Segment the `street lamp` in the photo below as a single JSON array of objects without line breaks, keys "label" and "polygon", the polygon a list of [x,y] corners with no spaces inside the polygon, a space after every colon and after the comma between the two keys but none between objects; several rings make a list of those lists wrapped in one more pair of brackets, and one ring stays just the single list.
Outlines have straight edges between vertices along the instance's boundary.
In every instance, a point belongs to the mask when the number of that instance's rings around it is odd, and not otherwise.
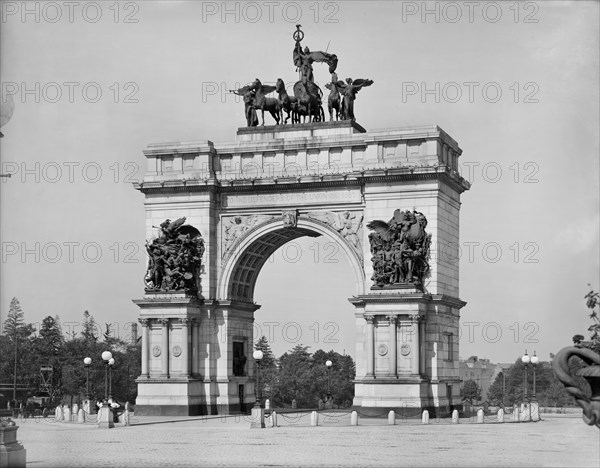
[{"label": "street lamp", "polygon": [[532,356],[530,361],[532,365],[533,371],[533,384],[531,398],[533,400],[537,399],[536,398],[536,367],[539,362],[539,358],[536,356],[536,352],[534,350],[534,355]]},{"label": "street lamp", "polygon": [[328,401],[331,397],[330,386],[330,377],[331,369],[333,364],[331,360],[327,360],[325,364],[328,370],[327,373],[328,378],[327,393],[327,397]]},{"label": "street lamp", "polygon": [[[104,351],[101,356],[103,360],[105,363],[105,392],[104,403],[107,404],[108,402],[108,374],[109,362],[112,358],[112,353],[109,351]],[[114,364],[114,359],[113,362]]]},{"label": "street lamp", "polygon": [[108,360],[109,372],[109,399],[112,400],[112,370],[115,363],[114,357]]},{"label": "street lamp", "polygon": [[89,368],[93,360],[89,357],[87,357],[83,360],[86,371],[86,398],[89,402],[90,399],[89,382]]},{"label": "street lamp", "polygon": [[528,365],[531,361],[531,359],[526,350],[524,355],[522,356],[521,360],[524,365],[524,374],[523,387],[524,399],[525,403],[528,400],[527,395],[527,375]]},{"label": "street lamp", "polygon": [[263,352],[260,350],[255,350],[253,353],[253,357],[255,361],[256,365],[256,380],[255,397],[256,401],[254,406],[260,408],[259,391],[259,376],[260,370],[259,363],[260,361],[263,357]]}]

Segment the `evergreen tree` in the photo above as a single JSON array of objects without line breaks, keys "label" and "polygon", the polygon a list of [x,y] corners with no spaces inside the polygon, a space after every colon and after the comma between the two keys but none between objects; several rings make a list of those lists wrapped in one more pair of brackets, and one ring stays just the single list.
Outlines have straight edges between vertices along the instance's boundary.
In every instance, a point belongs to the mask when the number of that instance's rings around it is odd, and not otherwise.
[{"label": "evergreen tree", "polygon": [[481,400],[481,389],[477,383],[473,379],[465,381],[460,393],[463,400],[467,400],[471,403]]},{"label": "evergreen tree", "polygon": [[98,339],[98,335],[96,334],[97,330],[97,326],[94,318],[86,309],[84,312],[84,319],[83,326],[82,335],[85,341],[91,341],[96,342]]},{"label": "evergreen tree", "polygon": [[263,398],[269,398],[275,405],[274,398],[276,396],[278,383],[278,372],[277,361],[271,349],[267,338],[263,335],[254,345],[254,350],[259,350],[263,352],[263,357],[257,365],[260,370],[260,378],[259,382],[258,395]]}]

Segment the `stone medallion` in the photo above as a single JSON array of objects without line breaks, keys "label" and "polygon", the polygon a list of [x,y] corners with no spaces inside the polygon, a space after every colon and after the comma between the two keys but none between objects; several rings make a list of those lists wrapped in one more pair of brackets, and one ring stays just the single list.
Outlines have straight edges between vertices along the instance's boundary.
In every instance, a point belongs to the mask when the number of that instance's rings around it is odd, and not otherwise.
[{"label": "stone medallion", "polygon": [[406,356],[410,354],[411,350],[411,348],[409,344],[405,343],[403,343],[400,348],[400,351],[401,355]]},{"label": "stone medallion", "polygon": [[152,349],[152,353],[154,357],[156,357],[160,356],[161,352],[161,347],[157,345],[155,345]]},{"label": "stone medallion", "polygon": [[384,344],[380,344],[377,349],[380,356],[384,356],[388,353],[388,349],[387,345]]},{"label": "stone medallion", "polygon": [[173,354],[175,357],[179,357],[181,355],[182,351],[181,347],[179,345],[175,345],[172,350]]}]

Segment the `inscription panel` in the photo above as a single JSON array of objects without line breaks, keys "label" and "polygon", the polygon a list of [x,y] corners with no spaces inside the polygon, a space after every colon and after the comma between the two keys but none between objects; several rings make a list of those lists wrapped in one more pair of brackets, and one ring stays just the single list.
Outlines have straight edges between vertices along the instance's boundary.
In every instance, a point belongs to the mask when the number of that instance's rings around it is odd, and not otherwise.
[{"label": "inscription panel", "polygon": [[299,205],[315,205],[337,203],[361,203],[361,195],[359,187],[354,189],[333,189],[325,191],[284,192],[280,193],[246,194],[225,194],[222,199],[222,206],[228,208],[255,206],[276,206]]}]

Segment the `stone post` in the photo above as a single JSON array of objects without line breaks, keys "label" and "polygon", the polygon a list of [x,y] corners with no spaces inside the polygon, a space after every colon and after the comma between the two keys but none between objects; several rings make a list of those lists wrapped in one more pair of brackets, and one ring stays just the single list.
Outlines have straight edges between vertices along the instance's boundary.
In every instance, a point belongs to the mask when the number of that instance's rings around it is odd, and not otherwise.
[{"label": "stone post", "polygon": [[77,418],[78,416],[77,422],[80,424],[85,422],[85,413],[82,407],[81,409],[79,409],[77,413]]},{"label": "stone post", "polygon": [[480,408],[477,412],[477,423],[480,424],[484,423],[484,413],[482,409]]},{"label": "stone post", "polygon": [[397,322],[398,318],[397,315],[389,315],[388,317],[390,329],[390,339],[389,344],[390,354],[389,359],[390,361],[389,366],[390,372],[390,376],[397,377]]},{"label": "stone post", "polygon": [[144,318],[138,320],[142,326],[142,338],[141,361],[141,375],[147,378],[149,377],[149,330],[150,320]]},{"label": "stone post", "polygon": [[394,410],[390,410],[388,414],[388,425],[395,425],[396,421],[395,412]]},{"label": "stone post", "polygon": [[429,424],[429,414],[428,410],[424,410],[422,414],[422,424]]},{"label": "stone post", "polygon": [[313,426],[318,426],[318,414],[316,411],[312,411],[311,416],[310,425]]},{"label": "stone post", "polygon": [[58,422],[62,421],[62,408],[60,405],[56,407],[55,412],[55,421]]},{"label": "stone post", "polygon": [[161,334],[162,332],[161,347],[161,377],[169,378],[169,318],[163,318],[158,320],[162,327]]},{"label": "stone post", "polygon": [[358,424],[358,415],[356,411],[352,411],[351,416],[351,425],[353,426],[357,426]]},{"label": "stone post", "polygon": [[452,423],[454,424],[458,424],[459,422],[459,415],[458,410],[454,409],[452,413]]},{"label": "stone post", "polygon": [[367,339],[366,346],[367,344],[367,357],[366,376],[374,376],[374,322],[375,316],[364,316],[367,323],[367,331],[366,335]]},{"label": "stone post", "polygon": [[7,420],[2,422],[0,426],[0,467],[19,468],[26,468],[26,451],[23,446],[17,440],[17,435],[18,427],[10,418]]},{"label": "stone post", "polygon": [[189,339],[190,323],[192,321],[188,318],[181,318],[180,321],[182,325],[182,344],[181,348],[182,350],[181,354],[182,364],[182,369],[181,374],[185,377],[189,377],[190,373],[189,366]]},{"label": "stone post", "polygon": [[504,423],[504,412],[502,408],[498,410],[497,415],[497,421],[500,423]]}]

